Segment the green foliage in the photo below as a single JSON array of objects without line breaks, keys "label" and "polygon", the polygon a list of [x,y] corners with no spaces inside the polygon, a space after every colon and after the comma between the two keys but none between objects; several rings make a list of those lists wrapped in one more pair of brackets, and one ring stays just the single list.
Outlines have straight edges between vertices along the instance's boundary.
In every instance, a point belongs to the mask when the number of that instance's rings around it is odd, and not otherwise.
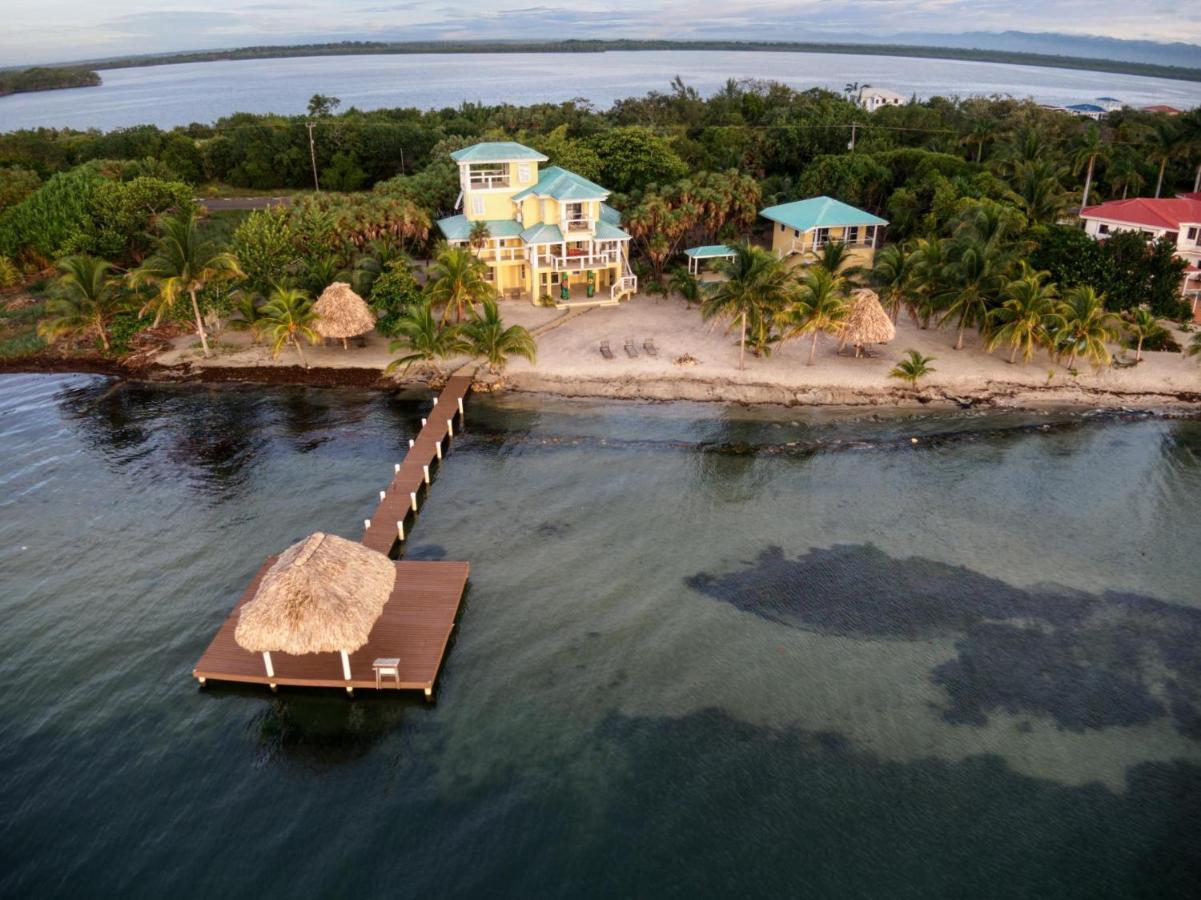
[{"label": "green foliage", "polygon": [[362,187],[367,178],[366,172],[359,166],[351,154],[339,151],[333,155],[329,165],[322,170],[320,180],[325,189],[331,191],[355,191]]},{"label": "green foliage", "polygon": [[17,266],[6,256],[0,256],[0,289],[7,289],[19,285],[22,279],[21,273]]},{"label": "green foliage", "polygon": [[295,246],[296,238],[291,225],[291,217],[286,209],[277,207],[251,212],[234,231],[230,248],[245,275],[245,284],[250,290],[264,295],[274,286],[283,284],[295,268],[298,256]]},{"label": "green foliage", "polygon": [[652,184],[660,185],[676,181],[687,174],[687,166],[671,146],[670,142],[644,127],[632,126],[607,130],[589,139],[587,146],[600,160],[600,183],[613,191],[625,194],[643,191]]},{"label": "green foliage", "polygon": [[15,166],[0,169],[0,212],[19,203],[39,188],[41,184],[41,179],[36,171]]},{"label": "green foliage", "polygon": [[394,320],[393,332],[399,339],[389,343],[389,350],[394,353],[407,351],[404,355],[390,362],[385,370],[390,372],[400,369],[406,372],[415,362],[428,362],[439,372],[437,361],[471,349],[462,336],[462,327],[441,322],[435,317],[430,303],[418,302]]},{"label": "green foliage", "polygon": [[136,309],[127,308],[116,313],[108,325],[109,353],[114,356],[121,356],[129,353],[132,348],[131,340],[148,327],[149,322],[137,313]]},{"label": "green foliage", "polygon": [[567,133],[568,129],[567,125],[562,125],[544,135],[531,135],[528,140],[530,145],[549,157],[548,165],[555,165],[567,169],[593,181],[600,181],[603,177],[603,167],[601,157],[594,148],[583,141],[568,137]]},{"label": "green foliage", "polygon": [[53,177],[24,200],[0,214],[0,255],[16,258],[25,255],[44,261],[57,257],[68,247],[72,238],[91,227],[93,197],[104,180],[95,167],[85,166]]},{"label": "green foliage", "polygon": [[394,260],[388,264],[385,270],[375,282],[368,298],[368,303],[377,316],[376,330],[384,336],[395,336],[400,333],[398,329],[400,320],[423,304],[422,288],[417,281],[409,264],[404,260]]},{"label": "green foliage", "polygon": [[892,180],[892,172],[872,157],[864,154],[820,155],[805,169],[797,183],[796,190],[803,197],[830,195],[850,204],[872,210],[878,210],[884,207]]},{"label": "green foliage", "polygon": [[188,213],[195,209],[190,188],[183,183],[166,181],[154,177],[140,176],[128,181],[103,181],[98,184],[92,198],[90,221],[84,225],[66,242],[65,249],[72,253],[83,253],[121,260],[141,258],[148,249],[152,240],[150,233],[158,217],[166,213]]},{"label": "green foliage", "polygon": [[35,354],[45,348],[45,342],[32,328],[6,337],[0,336],[0,359],[14,359]]},{"label": "green foliage", "polygon": [[0,72],[0,96],[15,93],[92,86],[99,85],[102,81],[97,72],[81,67],[32,67],[24,69]]},{"label": "green foliage", "polygon": [[322,340],[313,327],[317,317],[312,299],[303,291],[295,288],[277,287],[273,291],[268,301],[259,311],[260,330],[268,337],[273,357],[278,358],[284,347],[291,345],[296,351],[303,367],[308,368],[308,364],[303,352],[303,343],[316,344]]},{"label": "green foliage", "polygon": [[474,311],[470,320],[461,327],[462,346],[470,354],[484,359],[493,373],[499,373],[506,365],[510,356],[520,356],[532,363],[536,361],[536,343],[532,335],[522,326],[517,325],[505,327],[501,318],[498,305],[493,298],[484,299],[479,310]]}]

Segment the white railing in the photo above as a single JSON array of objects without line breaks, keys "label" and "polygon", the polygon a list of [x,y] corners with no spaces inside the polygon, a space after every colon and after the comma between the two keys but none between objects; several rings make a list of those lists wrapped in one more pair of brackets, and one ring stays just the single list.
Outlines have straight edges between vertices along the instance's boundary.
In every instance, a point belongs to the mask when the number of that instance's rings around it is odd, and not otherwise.
[{"label": "white railing", "polygon": [[617,279],[611,287],[610,292],[611,299],[617,299],[624,294],[637,292],[637,277],[633,275],[624,275]]},{"label": "white railing", "polygon": [[502,261],[522,261],[529,258],[525,247],[505,247],[497,248],[493,246],[484,246],[478,250],[479,258],[483,260]]},{"label": "white railing", "polygon": [[620,262],[620,254],[616,251],[603,251],[595,253],[575,255],[535,254],[531,257],[531,264],[541,267],[549,266],[557,270],[570,270],[574,271],[592,268],[604,268]]},{"label": "white railing", "polygon": [[506,188],[510,186],[510,180],[507,172],[473,172],[468,174],[468,188],[473,189],[481,189]]}]

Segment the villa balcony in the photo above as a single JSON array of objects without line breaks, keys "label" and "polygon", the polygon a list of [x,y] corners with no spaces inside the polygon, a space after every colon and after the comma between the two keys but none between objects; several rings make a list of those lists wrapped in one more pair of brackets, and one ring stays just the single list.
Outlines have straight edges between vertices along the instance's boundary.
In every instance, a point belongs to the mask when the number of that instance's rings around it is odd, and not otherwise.
[{"label": "villa balcony", "polygon": [[621,256],[617,250],[592,253],[574,253],[570,251],[564,256],[545,253],[534,256],[532,260],[533,264],[541,268],[551,268],[558,271],[581,271],[591,269],[606,268],[620,264]]},{"label": "villa balcony", "polygon": [[510,178],[507,169],[479,169],[470,171],[465,178],[464,190],[483,190],[502,189],[510,187]]},{"label": "villa balcony", "polygon": [[486,245],[475,251],[480,259],[486,262],[493,262],[528,261],[528,251],[524,246],[506,247],[498,248],[492,245]]},{"label": "villa balcony", "polygon": [[564,218],[560,220],[560,228],[564,235],[581,232],[593,233],[595,229],[595,219],[588,217],[582,217],[580,218]]}]

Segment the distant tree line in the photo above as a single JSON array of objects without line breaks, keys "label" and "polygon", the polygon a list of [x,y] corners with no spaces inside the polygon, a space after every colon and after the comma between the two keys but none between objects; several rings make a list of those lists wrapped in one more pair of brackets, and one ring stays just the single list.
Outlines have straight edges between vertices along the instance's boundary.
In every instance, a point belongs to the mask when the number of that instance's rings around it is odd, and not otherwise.
[{"label": "distant tree line", "polygon": [[101,76],[92,69],[72,67],[34,67],[15,71],[0,71],[0,97],[16,93],[42,91],[66,88],[97,86],[101,84]]}]

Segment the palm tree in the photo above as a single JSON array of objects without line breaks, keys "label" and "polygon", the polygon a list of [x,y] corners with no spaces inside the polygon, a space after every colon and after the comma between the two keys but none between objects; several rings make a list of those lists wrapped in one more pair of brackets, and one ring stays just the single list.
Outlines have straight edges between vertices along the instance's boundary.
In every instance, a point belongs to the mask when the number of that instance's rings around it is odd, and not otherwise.
[{"label": "palm tree", "polygon": [[1126,312],[1123,316],[1123,328],[1130,337],[1136,341],[1136,362],[1141,362],[1143,347],[1146,340],[1160,336],[1165,330],[1159,318],[1146,306],[1140,306]]},{"label": "palm tree", "polygon": [[995,140],[997,133],[997,126],[992,122],[986,119],[979,119],[974,121],[969,131],[960,138],[960,145],[976,145],[975,162],[981,163],[985,144]]},{"label": "palm tree", "polygon": [[934,238],[919,238],[916,243],[911,255],[915,290],[919,297],[919,302],[911,307],[915,322],[919,322],[922,329],[928,328],[929,322],[946,290],[949,261],[948,254],[948,242]]},{"label": "palm tree", "polygon": [[458,247],[445,247],[438,254],[434,263],[430,268],[426,292],[433,304],[444,305],[443,320],[454,310],[456,322],[465,319],[465,312],[482,300],[492,299],[496,293],[486,277],[487,267],[481,260],[467,249]]},{"label": "palm tree", "polygon": [[474,312],[473,318],[462,327],[463,344],[471,354],[486,359],[490,371],[495,374],[503,369],[509,356],[518,355],[533,363],[536,359],[536,341],[526,328],[518,325],[505,327],[500,316],[498,304],[493,298],[483,299],[482,310]]},{"label": "palm tree", "polygon": [[264,322],[261,307],[257,306],[255,294],[247,292],[242,294],[235,304],[235,310],[240,314],[240,318],[231,319],[228,324],[231,329],[239,331],[250,331],[253,343],[257,344],[261,341]]},{"label": "palm tree", "polygon": [[1132,190],[1136,195],[1146,185],[1146,179],[1143,173],[1143,160],[1134,152],[1127,148],[1122,148],[1121,152],[1115,154],[1113,161],[1107,170],[1110,185],[1115,192],[1120,189],[1122,193],[1122,198],[1126,199]]},{"label": "palm tree", "polygon": [[898,363],[889,373],[890,377],[897,378],[906,382],[915,388],[919,379],[936,370],[929,365],[935,358],[922,355],[919,351],[911,349],[906,351],[907,357]]},{"label": "palm tree", "polygon": [[1103,137],[1099,126],[1095,123],[1090,123],[1077,141],[1073,154],[1073,174],[1079,174],[1080,170],[1085,170],[1085,181],[1082,196],[1081,208],[1087,207],[1096,163],[1098,159],[1107,161],[1111,146]]},{"label": "palm tree", "polygon": [[320,342],[321,338],[312,326],[317,317],[313,309],[313,302],[306,292],[297,288],[277,287],[261,310],[260,318],[265,332],[270,335],[273,358],[277,358],[286,345],[291,344],[295,349],[304,367],[309,368],[302,349],[302,340],[314,345]]},{"label": "palm tree", "polygon": [[844,268],[850,257],[850,250],[847,244],[841,241],[833,240],[824,244],[815,254],[813,264],[824,268],[832,274],[842,273],[848,275],[855,274],[850,270],[843,272]]},{"label": "palm tree", "polygon": [[789,326],[789,336],[813,334],[807,365],[814,365],[818,337],[823,333],[836,334],[849,311],[845,293],[845,279],[820,266],[810,268],[803,276],[796,303],[785,314],[785,320]]},{"label": "palm tree", "polygon": [[478,256],[480,252],[485,245],[492,237],[489,225],[486,221],[480,220],[472,222],[468,236],[468,243]]},{"label": "palm tree", "polygon": [[1054,222],[1066,206],[1067,198],[1060,180],[1064,170],[1059,166],[1045,159],[1038,159],[1033,161],[1017,163],[1013,178],[1013,199],[1030,224]]},{"label": "palm tree", "polygon": [[954,349],[962,350],[965,329],[969,326],[984,328],[987,324],[987,314],[993,298],[1004,283],[997,252],[978,240],[970,240],[953,245],[953,258],[947,269],[950,283],[945,295],[946,303],[939,326],[955,319],[958,329]]},{"label": "palm tree", "polygon": [[157,286],[157,293],[144,309],[154,309],[156,327],[184,293],[189,296],[204,355],[210,356],[206,332],[196,296],[207,284],[244,277],[233,254],[218,249],[215,244],[202,240],[199,234],[195,212],[186,212],[162,220],[155,250],[129,276],[131,285],[151,284]]},{"label": "palm tree", "polygon": [[435,360],[448,358],[466,349],[460,333],[461,326],[454,326],[441,323],[434,316],[431,306],[428,302],[419,305],[397,320],[394,329],[400,338],[389,343],[389,350],[394,353],[407,349],[407,354],[389,363],[386,370],[390,372],[401,367],[405,372],[415,362],[423,361],[431,363],[436,373],[442,374]]},{"label": "palm tree", "polygon": [[1147,159],[1154,163],[1158,163],[1158,175],[1154,198],[1160,197],[1168,163],[1182,156],[1186,151],[1186,142],[1183,134],[1176,124],[1171,122],[1158,122],[1151,131],[1145,153]]},{"label": "palm tree", "polygon": [[1201,356],[1201,331],[1192,337],[1188,349],[1185,351],[1188,356]]},{"label": "palm tree", "polygon": [[701,297],[701,281],[684,267],[678,267],[672,270],[668,284],[671,290],[680,295],[690,305],[699,302]]},{"label": "palm tree", "polygon": [[915,259],[901,244],[891,244],[881,249],[877,255],[870,276],[871,283],[878,291],[884,306],[889,313],[894,323],[898,320],[900,308],[907,300],[909,291],[915,279]]},{"label": "palm tree", "polygon": [[99,339],[105,353],[110,352],[108,329],[116,315],[125,307],[109,262],[87,255],[74,255],[61,260],[56,264],[61,274],[55,285],[55,295],[47,304],[46,310],[49,316],[38,323],[37,333],[44,338],[53,338],[63,334],[93,335]]},{"label": "palm tree", "polygon": [[780,260],[770,252],[744,241],[731,246],[734,258],[719,260],[714,269],[724,275],[725,280],[716,284],[700,305],[703,320],[720,319],[740,321],[740,340],[739,369],[745,368],[745,351],[748,326],[758,335],[760,352],[768,350],[773,321],[792,296],[793,287],[790,273]]},{"label": "palm tree", "polygon": [[1038,346],[1049,346],[1051,331],[1055,325],[1057,288],[1055,284],[1046,282],[1048,273],[1034,270],[1024,261],[1019,277],[1009,282],[1004,291],[1001,306],[989,312],[988,317],[992,326],[987,348],[990,352],[999,345],[1008,344],[1012,348],[1009,361],[1015,363],[1018,352],[1022,352],[1024,362],[1029,362]]},{"label": "palm tree", "polygon": [[1083,356],[1099,367],[1110,363],[1112,357],[1106,344],[1116,339],[1115,317],[1104,309],[1104,299],[1090,286],[1077,286],[1068,292],[1057,308],[1056,330],[1053,336],[1060,351],[1069,353],[1067,368],[1072,370],[1077,356]]}]

